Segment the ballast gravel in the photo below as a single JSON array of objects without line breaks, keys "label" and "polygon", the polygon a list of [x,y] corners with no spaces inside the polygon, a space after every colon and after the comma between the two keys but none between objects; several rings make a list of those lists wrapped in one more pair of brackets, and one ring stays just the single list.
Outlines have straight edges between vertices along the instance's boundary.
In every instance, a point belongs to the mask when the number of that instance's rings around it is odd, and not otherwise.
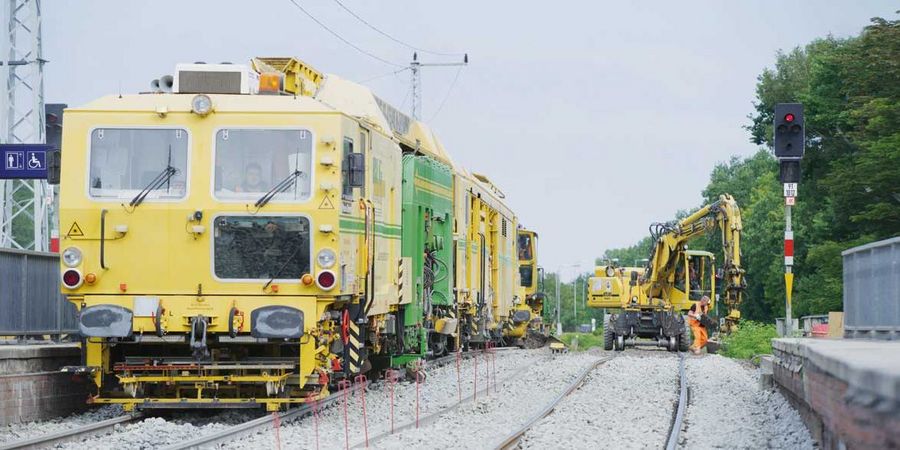
[{"label": "ballast gravel", "polygon": [[[366,428],[370,437],[391,431],[391,386],[382,379],[372,383],[365,393],[366,412],[364,425],[362,398],[357,390],[347,397],[347,406],[340,400],[329,407],[321,409],[315,417],[306,417],[281,426],[277,434],[281,449],[342,449],[347,446],[364,445]],[[493,356],[481,354],[476,357],[460,359],[458,372],[456,360],[437,367],[426,368],[427,377],[419,386],[419,416],[423,417],[458,402],[459,398],[473,395],[476,385],[478,390],[477,399],[494,398],[498,395],[485,393],[490,378],[490,390],[499,389],[502,381],[520,370],[527,369],[550,355],[546,349],[535,350],[497,351]],[[416,420],[416,382],[403,381],[393,384],[394,426],[398,427]],[[269,431],[254,435],[226,444],[224,448],[239,449],[270,449],[276,447],[276,433]]]},{"label": "ballast gravel", "polygon": [[678,391],[677,357],[669,353],[633,351],[629,350],[592,371],[580,388],[564,399],[551,414],[533,425],[520,442],[519,448],[534,449],[560,448],[573,449],[595,449],[599,448],[622,449],[657,449],[665,446]]},{"label": "ballast gravel", "polygon": [[87,411],[49,420],[12,424],[0,428],[0,444],[32,438],[71,429],[76,427],[98,422],[120,416],[124,414],[122,408],[117,405],[104,405],[99,407],[92,408]]},{"label": "ballast gravel", "polygon": [[543,359],[534,364],[522,375],[499,386],[499,392],[492,392],[490,396],[479,397],[477,401],[464,404],[441,415],[439,419],[418,428],[407,429],[373,443],[370,447],[390,449],[427,448],[436,449],[471,449],[494,448],[508,435],[540,411],[553,399],[565,390],[568,385],[586,368],[600,358],[592,352],[557,355],[548,359]]},{"label": "ballast gravel", "polygon": [[217,413],[177,413],[167,417],[150,417],[137,422],[116,426],[112,433],[94,437],[78,442],[66,443],[55,448],[74,450],[88,448],[95,450],[148,449],[154,449],[186,441],[202,435],[222,430],[259,416],[245,411],[225,411]]},{"label": "ballast gravel", "polygon": [[689,357],[686,366],[690,396],[685,418],[685,426],[680,438],[680,444],[682,449],[705,449],[714,448],[747,449],[769,448],[774,449],[813,449],[816,445],[798,413],[778,391],[758,388],[757,373],[742,366],[734,360],[717,355],[705,355],[701,357]]}]

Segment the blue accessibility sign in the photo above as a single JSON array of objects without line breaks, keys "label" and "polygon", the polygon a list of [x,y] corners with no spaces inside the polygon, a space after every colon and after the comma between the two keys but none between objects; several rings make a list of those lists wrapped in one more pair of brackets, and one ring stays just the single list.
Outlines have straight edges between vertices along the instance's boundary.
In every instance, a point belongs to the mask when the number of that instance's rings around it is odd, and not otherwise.
[{"label": "blue accessibility sign", "polygon": [[54,150],[52,146],[44,144],[0,144],[0,156],[2,156],[2,164],[0,164],[0,179],[46,179],[48,175],[47,158],[48,153]]}]

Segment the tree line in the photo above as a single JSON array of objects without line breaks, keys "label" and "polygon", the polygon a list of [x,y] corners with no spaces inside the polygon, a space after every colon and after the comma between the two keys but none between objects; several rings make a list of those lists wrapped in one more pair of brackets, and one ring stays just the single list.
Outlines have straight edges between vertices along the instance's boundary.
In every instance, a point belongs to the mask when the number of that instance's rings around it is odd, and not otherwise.
[{"label": "tree line", "polygon": [[[748,283],[742,307],[743,318],[765,322],[784,315],[785,288],[783,274],[784,200],[777,161],[772,152],[774,106],[778,103],[797,102],[805,104],[806,146],[793,221],[795,241],[795,266],[794,315],[801,316],[842,310],[842,251],[861,244],[900,235],[900,61],[900,21],[875,18],[856,36],[846,38],[824,37],[786,52],[777,52],[773,68],[765,68],[758,77],[753,112],[746,127],[751,142],[761,147],[750,157],[735,157],[716,165],[702,194],[706,203],[715,201],[721,193],[731,193],[741,206],[743,223],[742,260]],[[607,250],[597,261],[598,264],[617,257],[623,266],[648,256],[653,240],[648,236],[632,246]],[[691,243],[691,247],[722,254],[720,236],[716,233]],[[683,217],[690,211],[680,211],[678,217]]]}]

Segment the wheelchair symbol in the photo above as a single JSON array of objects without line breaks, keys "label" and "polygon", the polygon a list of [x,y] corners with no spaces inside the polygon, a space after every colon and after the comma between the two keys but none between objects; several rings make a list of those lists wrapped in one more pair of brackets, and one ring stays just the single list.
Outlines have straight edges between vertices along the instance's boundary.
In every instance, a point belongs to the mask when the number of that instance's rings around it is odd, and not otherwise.
[{"label": "wheelchair symbol", "polygon": [[[44,168],[45,152],[28,152],[28,156],[27,165],[28,169],[33,170],[39,170]],[[40,153],[40,155],[37,154]]]}]

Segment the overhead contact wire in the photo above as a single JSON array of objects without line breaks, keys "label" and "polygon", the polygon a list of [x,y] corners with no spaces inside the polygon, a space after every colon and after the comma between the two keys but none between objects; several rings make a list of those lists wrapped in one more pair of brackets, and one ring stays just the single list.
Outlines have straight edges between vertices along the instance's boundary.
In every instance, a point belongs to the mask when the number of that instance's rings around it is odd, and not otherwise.
[{"label": "overhead contact wire", "polygon": [[416,47],[389,34],[376,27],[350,9],[339,0],[334,0],[339,6],[352,16],[372,30],[397,43],[408,48],[419,52],[442,56],[462,56],[462,53],[447,53],[434,51]]},{"label": "overhead contact wire", "polygon": [[341,41],[359,52],[383,63],[396,67],[403,67],[403,66],[380,57],[354,44],[329,27],[319,20],[304,8],[295,0],[289,0],[292,4],[317,24]]}]

